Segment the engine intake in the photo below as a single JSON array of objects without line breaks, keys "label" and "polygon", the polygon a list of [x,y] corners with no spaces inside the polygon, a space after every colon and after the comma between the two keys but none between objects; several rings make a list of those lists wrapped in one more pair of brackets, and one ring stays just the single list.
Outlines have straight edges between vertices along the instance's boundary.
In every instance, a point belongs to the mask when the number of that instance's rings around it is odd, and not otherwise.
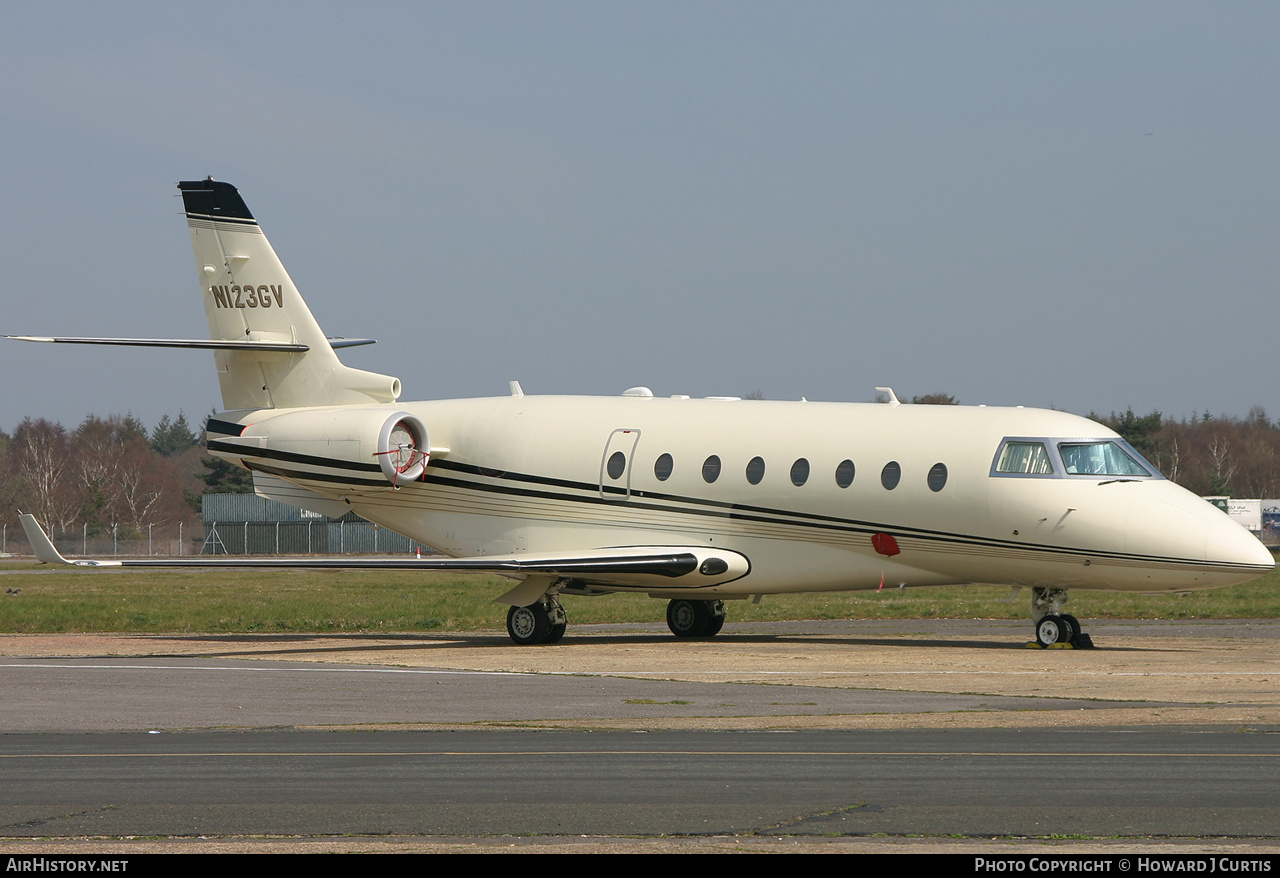
[{"label": "engine intake", "polygon": [[418,418],[407,413],[399,412],[387,419],[380,430],[376,454],[383,474],[393,486],[419,479],[424,473],[430,454],[430,446],[426,428]]}]

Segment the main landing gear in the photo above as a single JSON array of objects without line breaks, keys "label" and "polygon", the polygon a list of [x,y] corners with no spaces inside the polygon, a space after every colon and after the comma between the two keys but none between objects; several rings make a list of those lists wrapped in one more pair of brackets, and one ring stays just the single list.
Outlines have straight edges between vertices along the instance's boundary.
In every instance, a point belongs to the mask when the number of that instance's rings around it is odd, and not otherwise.
[{"label": "main landing gear", "polygon": [[676,599],[669,602],[667,610],[667,623],[672,633],[679,638],[711,637],[720,632],[725,620],[725,611],[723,601],[717,600],[696,600]]},{"label": "main landing gear", "polygon": [[543,598],[531,605],[522,607],[510,607],[507,617],[507,627],[509,635],[514,642],[519,645],[552,644],[559,642],[564,635],[567,625],[567,617],[563,608],[555,596]]},{"label": "main landing gear", "polygon": [[[556,596],[546,596],[531,605],[509,608],[507,616],[507,629],[512,641],[519,645],[552,644],[561,641],[567,626],[567,617]],[[719,633],[725,623],[725,608],[722,600],[695,600],[677,599],[669,602],[667,610],[667,623],[672,633],[679,638],[709,638]]]},{"label": "main landing gear", "polygon": [[1060,612],[1067,599],[1066,590],[1035,587],[1032,589],[1031,612],[1035,627],[1036,644],[1042,648],[1094,648],[1090,636],[1082,631],[1079,621],[1072,615]]}]

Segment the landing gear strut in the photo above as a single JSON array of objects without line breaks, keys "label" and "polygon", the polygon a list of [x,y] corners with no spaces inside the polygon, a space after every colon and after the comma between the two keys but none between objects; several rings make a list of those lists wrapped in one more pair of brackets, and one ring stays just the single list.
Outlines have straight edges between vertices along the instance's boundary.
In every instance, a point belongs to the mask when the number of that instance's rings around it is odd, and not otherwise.
[{"label": "landing gear strut", "polygon": [[507,630],[512,640],[518,645],[551,644],[559,642],[564,635],[567,625],[567,617],[558,600],[553,596],[548,596],[526,607],[510,607],[507,618]]},{"label": "landing gear strut", "polygon": [[1063,604],[1068,600],[1066,590],[1036,587],[1032,589],[1031,606],[1031,614],[1035,625],[1036,641],[1039,646],[1046,648],[1069,645],[1075,648],[1092,648],[1093,644],[1088,634],[1084,633],[1078,620],[1072,615],[1061,612]]},{"label": "landing gear strut", "polygon": [[694,600],[676,599],[669,602],[667,610],[667,623],[672,633],[679,638],[711,637],[720,632],[725,620],[725,613],[723,601],[717,600]]}]

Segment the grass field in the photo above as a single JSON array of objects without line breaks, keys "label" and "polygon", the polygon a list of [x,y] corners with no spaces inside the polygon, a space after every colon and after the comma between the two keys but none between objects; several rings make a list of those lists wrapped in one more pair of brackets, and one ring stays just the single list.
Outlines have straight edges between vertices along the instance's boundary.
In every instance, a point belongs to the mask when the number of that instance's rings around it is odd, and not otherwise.
[{"label": "grass field", "polygon": [[[11,593],[0,594],[0,633],[111,632],[162,633],[201,632],[398,632],[500,629],[505,625],[506,607],[492,602],[513,583],[495,576],[409,572],[223,571],[36,571],[38,564],[5,564],[0,581]],[[972,618],[1028,619],[1029,591],[1021,591],[1010,601],[1010,588],[971,586],[765,597],[759,606],[746,601],[727,602],[730,622],[808,619]],[[1185,595],[1147,596],[1073,590],[1068,610],[1082,619],[1272,618],[1280,616],[1280,574],[1279,570],[1246,585]],[[609,622],[659,622],[665,618],[665,602],[643,596],[611,595],[594,598],[567,597],[562,600],[572,623]]]}]

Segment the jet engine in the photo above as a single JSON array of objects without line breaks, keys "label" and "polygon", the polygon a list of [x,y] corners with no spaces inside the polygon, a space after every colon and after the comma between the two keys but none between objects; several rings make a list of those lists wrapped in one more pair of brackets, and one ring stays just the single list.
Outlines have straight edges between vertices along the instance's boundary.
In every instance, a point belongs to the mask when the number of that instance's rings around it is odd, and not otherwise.
[{"label": "jet engine", "polygon": [[398,482],[415,481],[423,475],[430,455],[430,447],[426,428],[418,418],[408,413],[398,412],[386,419],[379,432],[376,454],[383,474],[395,486]]},{"label": "jet engine", "polygon": [[252,468],[289,478],[293,476],[378,473],[394,488],[421,478],[431,455],[428,431],[420,418],[405,411],[387,407],[340,407],[287,411],[269,415],[246,426],[215,418],[209,420],[208,450],[220,456],[249,462]]}]

